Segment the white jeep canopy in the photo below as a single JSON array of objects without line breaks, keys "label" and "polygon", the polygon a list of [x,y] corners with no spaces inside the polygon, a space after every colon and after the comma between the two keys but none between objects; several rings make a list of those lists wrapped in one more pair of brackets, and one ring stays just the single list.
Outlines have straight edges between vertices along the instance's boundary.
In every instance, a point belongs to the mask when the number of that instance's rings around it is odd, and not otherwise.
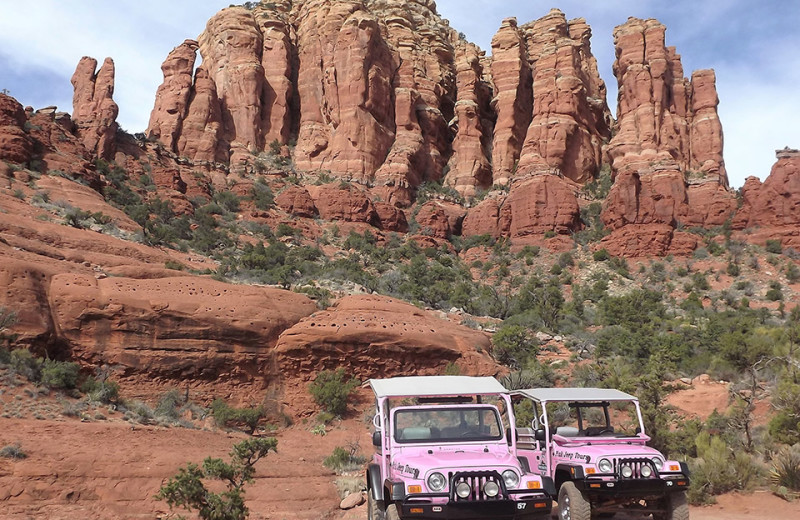
[{"label": "white jeep canopy", "polygon": [[385,379],[372,379],[368,381],[377,398],[396,397],[446,397],[480,395],[494,395],[507,393],[506,389],[493,377],[451,376],[410,376]]},{"label": "white jeep canopy", "polygon": [[521,395],[540,402],[591,402],[614,401],[638,401],[637,397],[615,389],[589,388],[536,388],[512,391],[511,395]]}]

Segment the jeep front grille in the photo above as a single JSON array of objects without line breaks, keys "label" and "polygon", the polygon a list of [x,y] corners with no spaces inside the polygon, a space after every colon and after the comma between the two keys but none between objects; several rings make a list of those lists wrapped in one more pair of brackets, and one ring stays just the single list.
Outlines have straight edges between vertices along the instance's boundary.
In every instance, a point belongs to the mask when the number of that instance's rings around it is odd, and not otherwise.
[{"label": "jeep front grille", "polygon": [[[503,478],[497,471],[476,471],[472,472],[458,472],[449,474],[450,486],[450,501],[463,502],[488,501],[493,500],[508,499],[508,495]],[[493,481],[500,487],[500,492],[497,496],[489,497],[483,492],[484,486],[488,481]],[[456,487],[460,482],[465,482],[470,486],[471,492],[466,498],[462,498],[456,494]]]},{"label": "jeep front grille", "polygon": [[[626,458],[622,459],[616,459],[614,462],[614,472],[617,479],[624,480],[644,479],[653,478],[659,478],[658,472],[652,460],[645,458]],[[651,473],[649,477],[643,477],[641,470],[643,466],[649,466]],[[624,476],[622,471],[625,466],[630,467],[632,471],[630,476]]]}]

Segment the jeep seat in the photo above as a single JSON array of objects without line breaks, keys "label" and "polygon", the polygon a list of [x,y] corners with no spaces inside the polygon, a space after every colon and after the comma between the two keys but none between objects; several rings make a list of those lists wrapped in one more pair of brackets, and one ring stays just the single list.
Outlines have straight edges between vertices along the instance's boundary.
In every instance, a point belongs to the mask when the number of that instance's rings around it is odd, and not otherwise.
[{"label": "jeep seat", "polygon": [[400,440],[424,440],[431,439],[431,429],[427,427],[409,427],[401,430],[399,437]]}]

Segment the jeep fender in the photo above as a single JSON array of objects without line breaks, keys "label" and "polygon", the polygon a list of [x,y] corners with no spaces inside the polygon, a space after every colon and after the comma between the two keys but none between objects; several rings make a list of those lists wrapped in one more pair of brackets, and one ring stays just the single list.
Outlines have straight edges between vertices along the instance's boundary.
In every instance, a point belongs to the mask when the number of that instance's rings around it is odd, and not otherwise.
[{"label": "jeep fender", "polygon": [[366,477],[368,488],[374,500],[380,501],[384,501],[383,484],[379,465],[374,463],[368,465]]},{"label": "jeep fender", "polygon": [[555,485],[557,489],[560,488],[563,483],[567,481],[578,480],[582,480],[585,478],[583,467],[579,465],[559,464],[556,468],[555,474],[556,478]]},{"label": "jeep fender", "polygon": [[548,476],[541,476],[543,487],[546,493],[551,497],[555,498],[557,495],[557,491],[556,487],[552,478]]}]

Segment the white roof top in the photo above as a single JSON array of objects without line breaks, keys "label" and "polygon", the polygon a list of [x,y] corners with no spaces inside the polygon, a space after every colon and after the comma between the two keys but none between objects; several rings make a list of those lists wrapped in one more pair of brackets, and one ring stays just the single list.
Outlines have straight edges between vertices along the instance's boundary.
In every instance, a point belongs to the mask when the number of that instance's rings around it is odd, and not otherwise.
[{"label": "white roof top", "polygon": [[449,376],[410,376],[385,379],[371,379],[369,383],[377,397],[441,397],[507,393],[506,389],[493,377]]},{"label": "white roof top", "polygon": [[513,391],[512,395],[522,395],[538,401],[564,401],[568,402],[579,401],[599,402],[602,401],[623,401],[638,400],[635,396],[613,389],[589,388],[574,388],[536,388]]}]

